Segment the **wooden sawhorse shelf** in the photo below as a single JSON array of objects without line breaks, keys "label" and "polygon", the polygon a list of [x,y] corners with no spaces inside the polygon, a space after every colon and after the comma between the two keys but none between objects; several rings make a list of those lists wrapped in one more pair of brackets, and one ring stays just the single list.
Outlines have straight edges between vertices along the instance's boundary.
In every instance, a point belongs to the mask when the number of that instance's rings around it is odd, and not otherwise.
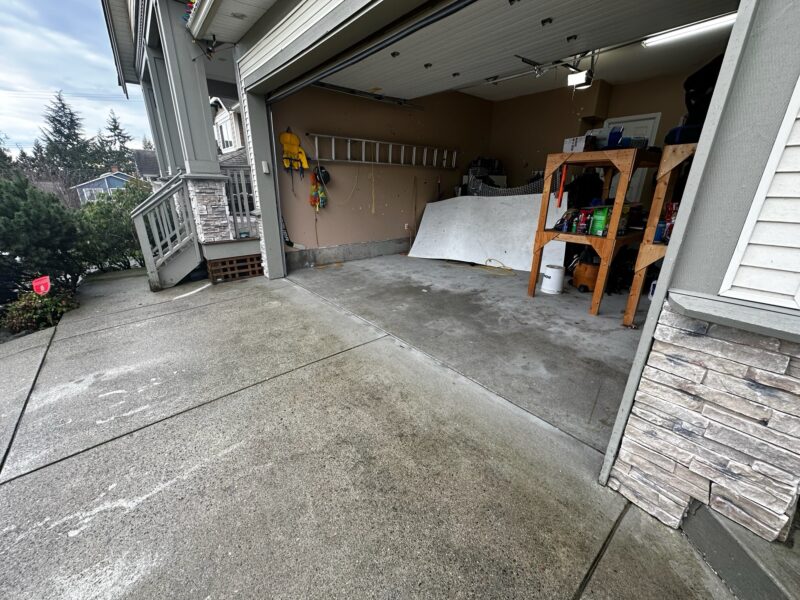
[{"label": "wooden sawhorse shelf", "polygon": [[[592,246],[600,257],[601,261],[589,311],[593,316],[598,314],[608,277],[611,262],[621,248],[642,239],[643,232],[630,232],[621,236],[617,236],[625,197],[634,171],[638,168],[658,167],[660,160],[660,152],[637,149],[620,149],[574,153],[558,153],[548,155],[545,171],[540,213],[534,245],[532,264],[528,290],[528,295],[533,297],[541,265],[543,246],[549,242],[555,240]],[[604,200],[609,194],[613,177],[618,171],[620,176],[608,225],[608,232],[606,236],[596,236],[588,234],[579,234],[545,229],[553,177],[564,165],[602,168],[604,175]]]},{"label": "wooden sawhorse shelf", "polygon": [[634,271],[634,275],[623,319],[623,324],[628,327],[633,326],[636,313],[640,299],[648,266],[663,258],[666,254],[667,244],[654,241],[657,227],[662,214],[665,203],[672,198],[676,181],[677,168],[695,154],[697,143],[666,146],[657,173],[657,181],[643,238],[639,251]]}]

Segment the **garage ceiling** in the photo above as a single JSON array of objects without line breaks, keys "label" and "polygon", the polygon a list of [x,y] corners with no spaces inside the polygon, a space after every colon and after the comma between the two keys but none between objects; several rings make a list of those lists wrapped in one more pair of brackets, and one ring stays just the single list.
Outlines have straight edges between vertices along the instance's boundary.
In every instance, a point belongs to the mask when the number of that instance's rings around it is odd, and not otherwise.
[{"label": "garage ceiling", "polygon": [[[595,78],[604,80],[613,85],[628,83],[676,73],[687,74],[707,63],[725,50],[730,32],[730,26],[672,44],[666,44],[645,48],[637,44],[602,53],[598,58],[595,68]],[[492,83],[483,82],[479,85],[462,88],[458,91],[493,101],[499,101],[535,93],[566,87],[568,70],[563,67],[549,71],[538,78],[528,70],[525,75],[504,81]],[[583,64],[588,65],[588,58]]]},{"label": "garage ceiling", "polygon": [[[389,47],[324,80],[328,84],[406,98],[415,98],[457,88],[489,99],[501,99],[505,88],[510,97],[524,93],[534,93],[536,84],[529,84],[531,91],[513,92],[514,85],[524,87],[524,82],[512,85],[482,86],[487,78],[505,76],[531,70],[514,55],[520,55],[540,63],[547,63],[583,52],[604,48],[644,37],[648,35],[735,11],[738,5],[736,0],[587,0],[567,3],[563,0],[480,0],[449,17],[408,36]],[[597,76],[603,79],[604,62],[609,55],[600,57]],[[559,75],[551,74],[551,87],[557,87]],[[651,47],[649,56],[656,56]],[[663,56],[669,58],[669,50]]]}]

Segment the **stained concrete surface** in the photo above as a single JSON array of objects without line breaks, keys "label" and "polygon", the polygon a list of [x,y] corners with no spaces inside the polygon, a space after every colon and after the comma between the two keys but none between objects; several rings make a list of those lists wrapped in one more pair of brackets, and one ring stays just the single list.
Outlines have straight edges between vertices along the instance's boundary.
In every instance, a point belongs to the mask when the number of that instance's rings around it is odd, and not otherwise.
[{"label": "stained concrete surface", "polygon": [[137,269],[120,273],[109,273],[92,279],[90,285],[81,287],[79,308],[67,313],[59,324],[55,339],[64,338],[145,320],[158,316],[176,313],[225,300],[239,299],[243,296],[269,289],[275,289],[288,285],[285,280],[267,281],[261,278],[240,280],[226,285],[213,285],[207,280],[192,282],[155,293],[150,291],[143,271]]},{"label": "stained concrete surface", "polygon": [[[14,430],[21,415],[23,406],[32,386],[47,346],[38,344],[30,347],[24,347],[19,351],[0,357],[0,457],[4,456],[13,435]],[[53,332],[49,330],[45,332],[48,341]]]},{"label": "stained concrete surface", "polygon": [[621,497],[596,485],[592,474],[601,466],[597,453],[533,419],[465,379],[389,339],[381,339],[164,422],[0,488],[4,556],[0,563],[0,597],[42,598],[64,594],[146,597],[489,597],[570,598],[625,503]]},{"label": "stained concrete surface", "polygon": [[0,360],[22,351],[37,347],[43,347],[47,345],[53,334],[52,328],[47,328],[30,334],[12,338],[0,343]]},{"label": "stained concrete surface", "polygon": [[[527,274],[439,261],[393,255],[292,272],[289,278],[324,298],[367,319],[396,336],[433,355],[507,399],[597,449],[605,451],[639,338],[639,332],[620,326],[627,295],[605,296],[598,317],[588,314],[590,295],[571,290],[557,297],[539,293],[534,299],[527,297]],[[646,297],[641,303],[641,321],[647,306]]]},{"label": "stained concrete surface", "polygon": [[694,550],[688,539],[680,532],[666,528],[651,516],[632,506],[625,515],[581,598],[585,600],[638,600],[656,598],[665,598],[685,600],[705,600],[711,598],[722,600],[735,600],[735,596]]},{"label": "stained concrete surface", "polygon": [[70,337],[54,340],[19,428],[19,438],[12,448],[0,479],[8,479],[169,415],[383,335],[374,328],[323,303],[297,286],[272,288],[264,279],[259,293],[208,304],[200,292],[190,297],[198,306],[192,310],[154,316],[148,319],[92,332],[89,322],[83,321],[90,333],[79,335],[72,328]]},{"label": "stained concrete surface", "polygon": [[[573,598],[588,580],[587,590],[615,589],[615,573],[604,568],[615,555],[638,557],[639,577],[657,582],[665,576],[670,597],[692,597],[693,580],[683,582],[663,570],[663,561],[694,564],[684,547],[658,540],[671,532],[655,524],[646,537],[613,530],[627,502],[595,481],[603,455],[428,356],[292,284],[251,280],[233,298],[224,287],[182,286],[159,298],[136,296],[142,282],[124,277],[100,290],[91,281],[80,294],[96,296],[57,328],[0,482],[0,598],[139,598],[390,597]],[[174,301],[189,304],[174,311],[170,304],[187,289],[196,293]],[[66,324],[73,328],[65,338],[57,334]],[[0,360],[4,370],[17,351]],[[728,598],[709,587],[710,597]],[[36,342],[22,352],[46,347]],[[660,543],[659,553],[644,547]]]}]

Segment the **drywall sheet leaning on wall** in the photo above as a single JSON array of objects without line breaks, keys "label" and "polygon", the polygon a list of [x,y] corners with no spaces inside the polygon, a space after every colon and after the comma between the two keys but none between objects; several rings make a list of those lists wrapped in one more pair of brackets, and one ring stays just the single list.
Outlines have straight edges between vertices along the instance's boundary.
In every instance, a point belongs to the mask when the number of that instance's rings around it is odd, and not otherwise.
[{"label": "drywall sheet leaning on wall", "polygon": [[[516,270],[530,271],[533,245],[541,204],[541,194],[497,197],[464,196],[427,204],[417,237],[409,254],[411,257],[455,260],[480,264],[496,265],[498,261]],[[563,264],[565,248],[564,242],[551,242],[544,247],[542,269],[549,264]],[[565,194],[560,208],[556,208],[555,195],[551,195],[547,226],[551,228],[567,208],[567,194]]]}]

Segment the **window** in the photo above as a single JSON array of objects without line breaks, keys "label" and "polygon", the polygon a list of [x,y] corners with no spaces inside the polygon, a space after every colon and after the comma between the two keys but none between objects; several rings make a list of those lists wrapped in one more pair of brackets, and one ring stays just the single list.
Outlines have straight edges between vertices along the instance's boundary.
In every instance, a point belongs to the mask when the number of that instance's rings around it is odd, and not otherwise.
[{"label": "window", "polygon": [[219,147],[224,151],[228,149],[232,149],[235,145],[235,140],[231,116],[227,116],[222,119],[217,121],[216,125],[215,134]]},{"label": "window", "polygon": [[785,307],[800,309],[800,80],[799,78],[761,180],[720,291],[720,295]]}]

